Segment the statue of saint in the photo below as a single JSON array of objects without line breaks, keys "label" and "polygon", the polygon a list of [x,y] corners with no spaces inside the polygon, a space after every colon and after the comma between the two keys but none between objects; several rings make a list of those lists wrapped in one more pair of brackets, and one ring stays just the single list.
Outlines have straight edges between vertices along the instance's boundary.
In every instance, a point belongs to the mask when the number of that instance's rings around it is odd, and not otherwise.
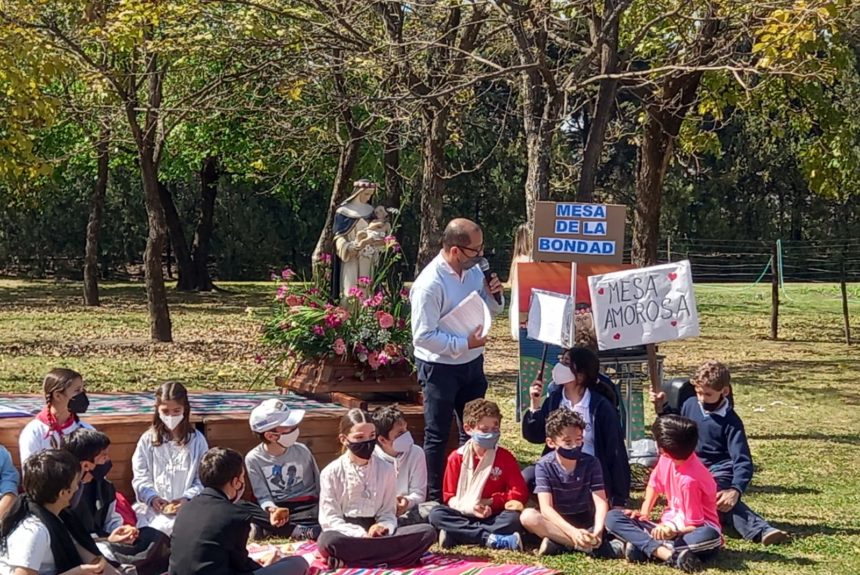
[{"label": "statue of saint", "polygon": [[350,288],[358,286],[358,277],[373,277],[374,268],[380,252],[385,243],[385,237],[391,232],[391,227],[387,220],[387,211],[383,206],[372,207],[371,202],[378,186],[366,178],[354,182],[353,192],[336,210],[334,222],[334,238],[335,252],[331,295],[333,299],[344,298],[348,295]]}]

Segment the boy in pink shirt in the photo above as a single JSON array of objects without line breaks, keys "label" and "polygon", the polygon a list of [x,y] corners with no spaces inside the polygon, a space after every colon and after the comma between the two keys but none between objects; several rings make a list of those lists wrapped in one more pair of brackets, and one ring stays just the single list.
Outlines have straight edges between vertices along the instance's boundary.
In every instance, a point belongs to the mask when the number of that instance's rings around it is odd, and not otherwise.
[{"label": "boy in pink shirt", "polygon": [[[660,458],[650,477],[643,502],[639,511],[625,510],[611,510],[606,516],[606,530],[625,543],[625,555],[629,561],[643,561],[653,557],[685,572],[694,572],[702,569],[702,560],[713,556],[723,544],[716,502],[717,487],[715,481],[707,469],[694,453],[698,440],[698,432],[695,422],[685,417],[670,415],[658,418],[652,426],[652,433],[660,451]],[[650,521],[650,514],[660,494],[666,495],[667,505],[658,523]]]}]

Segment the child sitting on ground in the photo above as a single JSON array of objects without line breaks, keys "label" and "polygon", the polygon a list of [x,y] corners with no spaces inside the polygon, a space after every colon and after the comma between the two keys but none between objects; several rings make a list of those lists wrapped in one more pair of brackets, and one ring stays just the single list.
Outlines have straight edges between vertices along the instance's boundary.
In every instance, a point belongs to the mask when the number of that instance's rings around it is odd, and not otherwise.
[{"label": "child sitting on ground", "polygon": [[[606,525],[609,532],[626,543],[624,553],[629,561],[643,561],[654,558],[687,572],[695,572],[702,568],[701,560],[714,556],[723,544],[716,504],[716,482],[694,452],[698,439],[696,424],[690,419],[674,415],[667,415],[657,419],[652,427],[652,433],[660,452],[660,458],[650,477],[642,504],[639,511],[613,509],[607,514]],[[650,521],[650,515],[660,494],[666,495],[667,505],[658,523]]]},{"label": "child sitting on ground", "polygon": [[559,554],[572,551],[580,551],[602,558],[617,558],[622,556],[623,548],[620,542],[604,537],[605,520],[609,507],[604,487],[601,465],[597,459],[582,451],[585,423],[580,415],[570,410],[560,409],[551,413],[546,422],[546,443],[552,450],[541,458],[536,465],[536,490],[541,510],[525,509],[521,516],[521,523],[526,530],[542,538],[538,554],[542,556]]},{"label": "child sitting on ground", "polygon": [[502,415],[496,403],[480,398],[467,403],[464,408],[463,419],[464,429],[472,437],[461,448],[451,453],[448,459],[443,481],[443,500],[446,505],[437,506],[431,511],[429,521],[439,531],[439,545],[444,549],[460,544],[482,545],[494,549],[522,550],[520,514],[528,497],[526,486],[516,459],[510,452],[498,446]]},{"label": "child sitting on ground", "polygon": [[84,383],[81,375],[74,370],[63,368],[55,368],[46,375],[43,382],[43,391],[45,399],[45,407],[22,430],[19,437],[19,449],[20,461],[24,462],[33,454],[48,449],[61,449],[66,437],[80,427],[93,428],[80,420],[79,415],[87,412],[89,400],[84,389]]},{"label": "child sitting on ground", "polygon": [[436,537],[435,530],[429,525],[412,525],[398,528],[396,513],[396,481],[393,466],[373,453],[377,443],[376,429],[369,414],[359,409],[350,409],[341,420],[339,438],[346,452],[324,468],[321,474],[320,523],[323,531],[318,540],[319,552],[331,569],[342,567],[375,567],[384,565],[390,568],[415,565],[421,557],[432,545]]},{"label": "child sitting on ground", "polygon": [[247,547],[251,524],[270,525],[274,519],[257,505],[241,499],[246,486],[243,457],[232,449],[214,448],[205,453],[200,462],[199,475],[204,491],[182,506],[176,518],[172,539],[172,552],[168,571],[169,575],[283,575],[304,575],[313,561],[313,556],[294,556],[285,558],[276,553],[268,556],[265,567],[249,558]]},{"label": "child sitting on ground", "polygon": [[262,442],[246,454],[245,461],[251,486],[261,508],[274,516],[289,520],[283,527],[273,530],[257,531],[256,524],[252,530],[252,537],[258,539],[266,536],[268,531],[277,536],[316,540],[321,530],[318,523],[319,507],[319,470],[312,454],[305,445],[296,441],[299,436],[299,425],[306,413],[302,410],[292,410],[280,399],[268,399],[252,410],[249,421],[252,431],[257,434]]},{"label": "child sitting on ground", "polygon": [[[754,471],[752,458],[743,423],[735,410],[730,399],[731,390],[729,369],[720,362],[709,360],[699,367],[692,380],[697,397],[691,397],[681,406],[680,414],[696,422],[699,432],[699,441],[695,452],[709,470],[718,485],[717,506],[723,528],[733,527],[743,539],[770,545],[781,543],[788,539],[788,534],[772,526],[764,519],[749,508],[741,499],[751,483]],[[665,403],[665,393],[652,394],[651,398],[658,413],[666,413],[670,411]]]},{"label": "child sitting on ground", "polygon": [[407,427],[406,419],[397,406],[393,405],[376,409],[373,414],[373,421],[376,427],[378,444],[374,453],[393,466],[396,476],[396,487],[397,501],[396,512],[400,526],[418,523],[426,523],[431,509],[435,504],[426,504],[427,476],[426,458],[423,450],[413,442],[412,436]]},{"label": "child sitting on ground", "polygon": [[152,426],[140,438],[132,457],[133,473],[132,485],[137,501],[135,505],[139,527],[150,526],[168,535],[172,532],[173,521],[180,507],[204,489],[197,476],[197,467],[209,445],[203,435],[195,429],[190,419],[190,405],[186,388],[179,382],[165,382],[156,393],[156,400]]},{"label": "child sitting on ground", "polygon": [[14,466],[9,452],[4,446],[0,446],[0,520],[6,515],[16,501],[18,492],[20,476],[18,472]]},{"label": "child sitting on ground", "polygon": [[23,479],[24,495],[18,498],[10,511],[0,522],[0,572],[15,575],[118,575],[117,571],[100,555],[93,541],[79,529],[71,532],[60,518],[61,512],[68,507],[79,486],[80,476],[80,464],[72,454],[64,450],[47,449],[32,455],[23,463]]},{"label": "child sitting on ground", "polygon": [[117,511],[116,489],[106,477],[112,466],[108,453],[110,438],[105,434],[91,429],[78,429],[67,438],[65,448],[79,460],[81,467],[81,493],[61,515],[64,521],[69,521],[68,515],[74,515],[74,521],[95,539],[97,547],[108,560],[117,564],[135,565],[138,575],[159,575],[166,570],[170,549],[168,537],[157,530],[147,527],[138,528],[123,524],[123,519]]}]

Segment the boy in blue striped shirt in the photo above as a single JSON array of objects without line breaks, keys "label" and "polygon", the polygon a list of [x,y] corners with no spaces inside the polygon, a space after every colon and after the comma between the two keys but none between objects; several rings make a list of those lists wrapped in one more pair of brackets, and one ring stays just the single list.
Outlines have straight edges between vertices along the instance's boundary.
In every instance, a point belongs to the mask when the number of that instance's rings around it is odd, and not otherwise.
[{"label": "boy in blue striped shirt", "polygon": [[578,551],[602,558],[620,558],[623,553],[623,548],[618,541],[609,541],[604,534],[604,525],[609,506],[605,490],[601,465],[596,458],[582,451],[585,423],[580,415],[568,409],[558,409],[551,413],[546,422],[546,443],[552,450],[541,458],[535,468],[536,492],[541,510],[527,509],[522,512],[520,519],[522,526],[528,531],[543,539],[538,554],[542,556]]}]

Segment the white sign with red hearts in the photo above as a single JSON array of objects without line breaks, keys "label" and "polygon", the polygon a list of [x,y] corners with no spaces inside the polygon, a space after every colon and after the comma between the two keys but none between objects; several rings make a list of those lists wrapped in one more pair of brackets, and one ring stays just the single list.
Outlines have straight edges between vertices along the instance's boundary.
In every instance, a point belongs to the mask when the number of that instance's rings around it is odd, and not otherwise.
[{"label": "white sign with red hearts", "polygon": [[592,276],[588,278],[595,328],[599,349],[604,350],[656,343],[699,336],[700,332],[690,264],[686,259],[679,262]]}]

